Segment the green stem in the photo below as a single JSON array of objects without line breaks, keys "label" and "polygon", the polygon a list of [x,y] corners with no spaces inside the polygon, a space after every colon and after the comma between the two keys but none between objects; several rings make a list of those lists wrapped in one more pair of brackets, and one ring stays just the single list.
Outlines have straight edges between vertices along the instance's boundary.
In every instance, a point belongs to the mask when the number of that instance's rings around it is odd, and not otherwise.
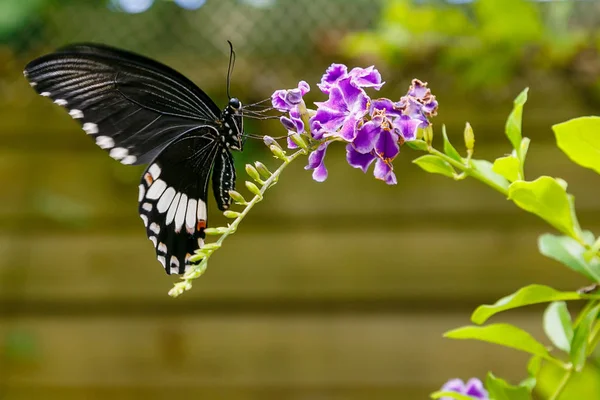
[{"label": "green stem", "polygon": [[491,187],[506,196],[508,196],[507,190],[503,187],[492,181],[488,179],[470,166],[470,162],[467,164],[462,163],[454,159],[439,151],[432,147],[428,147],[428,153],[435,155],[444,160],[454,167],[477,179]]},{"label": "green stem", "polygon": [[[216,242],[206,245],[212,249],[204,253],[200,263],[193,266],[184,276],[181,282],[176,283],[174,287],[169,292],[169,296],[176,297],[190,289],[192,285],[192,281],[202,275],[206,268],[208,260],[215,250],[221,247],[226,238],[235,232],[238,226],[254,206],[262,200],[264,194],[278,179],[285,168],[300,155],[307,154],[307,150],[302,149],[284,158],[282,163],[263,184],[259,193],[254,196],[246,205],[244,209],[227,228],[227,229]],[[201,248],[199,254],[203,254]]]},{"label": "green stem", "polygon": [[562,378],[553,394],[550,396],[548,400],[557,400],[564,390],[573,374],[573,368],[569,368],[565,373]]}]

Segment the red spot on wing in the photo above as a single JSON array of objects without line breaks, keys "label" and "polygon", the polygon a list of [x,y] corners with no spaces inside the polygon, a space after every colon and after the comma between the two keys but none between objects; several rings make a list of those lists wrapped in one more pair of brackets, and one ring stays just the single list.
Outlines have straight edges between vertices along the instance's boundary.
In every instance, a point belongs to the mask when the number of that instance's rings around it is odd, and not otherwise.
[{"label": "red spot on wing", "polygon": [[197,230],[200,231],[205,228],[206,228],[206,221],[204,220],[199,220],[197,224]]},{"label": "red spot on wing", "polygon": [[153,183],[153,179],[150,173],[146,173],[144,176],[144,180],[145,179],[148,186],[149,186]]}]

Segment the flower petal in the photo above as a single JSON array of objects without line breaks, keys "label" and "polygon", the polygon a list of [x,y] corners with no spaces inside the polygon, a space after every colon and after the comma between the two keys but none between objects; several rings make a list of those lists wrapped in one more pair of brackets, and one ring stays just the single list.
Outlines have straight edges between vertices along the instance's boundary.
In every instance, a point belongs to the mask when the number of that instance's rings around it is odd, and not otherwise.
[{"label": "flower petal", "polygon": [[354,148],[359,152],[364,154],[372,151],[378,138],[382,131],[380,121],[373,120],[364,124],[357,130],[356,135],[353,141]]},{"label": "flower petal", "polygon": [[[357,87],[352,84],[350,78],[346,78],[339,81],[337,87],[340,91],[343,97],[343,100],[346,106],[346,109],[352,113],[357,113],[362,112],[363,114],[361,116],[365,114],[369,98],[363,90]],[[336,88],[332,88],[331,93],[335,93],[334,92]]]},{"label": "flower petal", "polygon": [[370,165],[375,159],[376,157],[370,153],[363,154],[355,150],[351,143],[346,146],[346,155],[347,161],[349,165],[355,168],[359,168],[366,173]]},{"label": "flower petal", "polygon": [[373,67],[375,66],[371,66],[367,68],[353,68],[348,75],[352,78],[352,82],[358,87],[371,87],[378,90],[383,86],[382,78],[378,70]]},{"label": "flower petal", "polygon": [[326,152],[327,147],[330,142],[325,142],[320,145],[316,150],[310,153],[308,160],[308,164],[304,169],[314,169],[312,176],[315,181],[319,182],[323,182],[327,177],[328,172],[324,164],[324,159]]},{"label": "flower petal", "polygon": [[285,128],[289,131],[294,131],[296,127],[295,123],[289,118],[285,116],[281,116],[283,117],[280,117],[280,121]]},{"label": "flower petal", "polygon": [[476,378],[472,378],[467,382],[463,393],[470,396],[483,400],[488,400],[488,392],[484,388],[483,384],[480,380]]},{"label": "flower petal", "polygon": [[340,137],[346,141],[350,142],[354,140],[356,136],[357,132],[356,128],[359,121],[362,117],[357,117],[353,115],[349,115],[346,119],[337,134],[331,135],[329,136],[335,136]]},{"label": "flower petal", "polygon": [[393,123],[393,126],[396,132],[406,141],[411,141],[416,139],[417,132],[418,128],[422,125],[422,120],[417,119],[413,119],[406,115],[402,115],[402,116],[395,119]]},{"label": "flower petal", "polygon": [[285,101],[286,90],[277,90],[272,94],[271,98],[273,107],[280,111],[281,112],[289,111],[290,107],[289,106]]},{"label": "flower petal", "polygon": [[376,179],[379,179],[385,181],[387,180],[389,176],[392,172],[392,167],[386,162],[379,158],[377,158],[377,159],[373,173]]},{"label": "flower petal", "polygon": [[462,395],[464,388],[465,384],[464,383],[461,379],[455,378],[457,379],[452,379],[450,380],[442,386],[441,391],[447,391],[461,393]]},{"label": "flower petal", "polygon": [[310,85],[305,81],[300,81],[298,84],[298,89],[300,89],[301,93],[302,97],[303,96],[310,91]]},{"label": "flower petal", "polygon": [[389,185],[393,185],[397,184],[397,181],[396,176],[394,172],[391,172],[388,176],[385,181],[385,183]]},{"label": "flower petal", "polygon": [[288,132],[287,141],[287,145],[288,149],[297,149],[298,147],[295,142],[291,139],[291,134],[295,133],[293,132]]},{"label": "flower petal", "polygon": [[381,156],[386,159],[393,159],[399,154],[398,136],[397,134],[388,130],[382,130],[375,143],[375,148],[377,152]]},{"label": "flower petal", "polygon": [[321,83],[317,85],[323,93],[328,94],[332,86],[338,81],[347,75],[347,67],[342,64],[336,64],[334,63],[327,69],[321,80]]},{"label": "flower petal", "polygon": [[392,102],[390,99],[384,98],[377,99],[371,100],[369,112],[373,114],[375,110],[385,110],[385,115],[389,117],[402,115],[402,110],[398,107],[397,103]]}]

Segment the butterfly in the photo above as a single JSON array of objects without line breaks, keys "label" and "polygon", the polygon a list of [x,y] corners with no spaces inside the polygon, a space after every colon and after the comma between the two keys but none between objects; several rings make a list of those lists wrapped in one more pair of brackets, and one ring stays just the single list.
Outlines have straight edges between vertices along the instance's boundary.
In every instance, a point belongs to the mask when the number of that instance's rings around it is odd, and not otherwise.
[{"label": "butterfly", "polygon": [[203,246],[207,221],[207,202],[209,181],[212,176],[212,189],[218,208],[223,211],[229,208],[231,201],[229,191],[235,189],[236,172],[231,151],[242,151],[244,143],[242,105],[239,99],[229,96],[229,79],[235,58],[232,47],[227,82],[228,103],[222,111],[206,93],[180,73],[161,63],[131,52],[103,45],[86,43],[66,46],[32,61],[25,67],[24,75],[36,92],[66,109],[71,117],[80,123],[85,133],[113,158],[126,165],[148,165],[139,184],[139,212],[148,237],[154,246],[158,260],[168,274],[184,274],[190,265],[189,260],[194,251]]}]

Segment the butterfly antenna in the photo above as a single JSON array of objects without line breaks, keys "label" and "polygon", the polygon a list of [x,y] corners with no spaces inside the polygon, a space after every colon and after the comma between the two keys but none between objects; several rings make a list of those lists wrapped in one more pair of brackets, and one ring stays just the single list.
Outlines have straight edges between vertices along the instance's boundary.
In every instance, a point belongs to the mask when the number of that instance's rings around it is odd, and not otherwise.
[{"label": "butterfly antenna", "polygon": [[230,47],[230,56],[228,69],[227,80],[227,95],[230,100],[231,98],[230,91],[230,87],[231,77],[233,70],[235,62],[235,52],[232,44],[229,40],[227,41]]}]

